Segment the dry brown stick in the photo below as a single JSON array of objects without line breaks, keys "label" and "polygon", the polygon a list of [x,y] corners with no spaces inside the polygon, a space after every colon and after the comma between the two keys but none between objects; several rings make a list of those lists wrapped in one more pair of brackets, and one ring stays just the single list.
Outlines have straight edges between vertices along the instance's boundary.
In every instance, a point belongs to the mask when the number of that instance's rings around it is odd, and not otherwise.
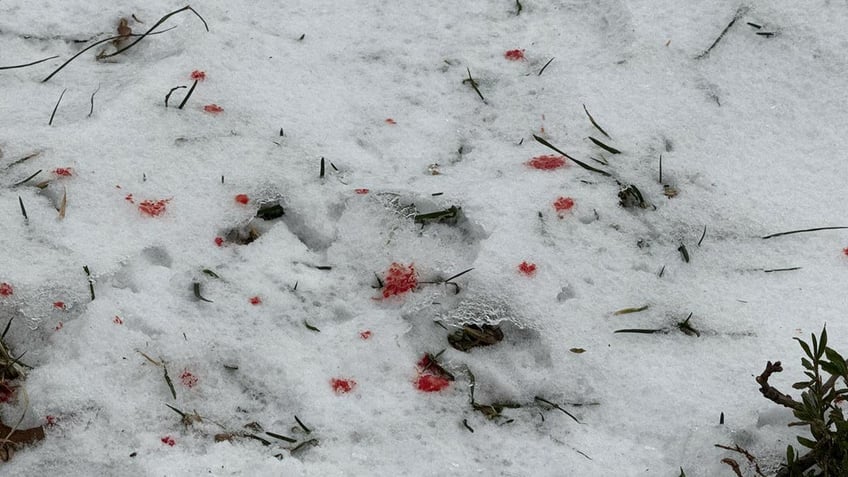
[{"label": "dry brown stick", "polygon": [[802,404],[796,401],[790,396],[782,393],[767,382],[772,374],[783,370],[780,361],[773,363],[769,361],[764,371],[761,375],[756,377],[757,384],[760,384],[760,392],[768,399],[778,404],[797,411],[802,409]]}]

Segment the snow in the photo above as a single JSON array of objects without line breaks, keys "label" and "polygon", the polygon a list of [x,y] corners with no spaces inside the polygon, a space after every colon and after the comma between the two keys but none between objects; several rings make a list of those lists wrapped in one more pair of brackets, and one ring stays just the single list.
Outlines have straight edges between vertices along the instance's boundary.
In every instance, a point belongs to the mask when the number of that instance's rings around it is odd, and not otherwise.
[{"label": "snow", "polygon": [[[769,360],[782,360],[786,371],[772,379],[783,390],[802,375],[795,338],[817,333],[827,324],[832,348],[847,349],[848,231],[836,230],[761,239],[779,231],[846,224],[843,102],[847,9],[843,2],[687,1],[520,2],[456,2],[205,2],[192,5],[209,26],[187,10],[168,19],[160,28],[177,27],[104,62],[95,59],[99,46],[78,57],[48,82],[40,81],[94,38],[112,36],[122,16],[137,34],[184,4],[170,3],[5,1],[0,7],[0,67],[60,56],[38,65],[3,71],[0,125],[0,280],[14,289],[0,300],[0,326],[13,319],[4,342],[31,367],[11,403],[0,404],[1,422],[23,428],[45,425],[46,439],[18,451],[3,467],[4,475],[658,475],[714,476],[730,473],[718,444],[744,446],[768,469],[776,469],[799,428],[786,428],[793,416],[762,398],[753,379]],[[505,339],[464,353],[448,345],[447,335],[469,324],[500,324]],[[422,356],[443,350],[438,361],[456,380],[439,392],[416,390]],[[415,268],[416,290],[384,298],[379,282],[394,263]],[[534,134],[612,178],[585,170],[572,161],[555,170],[534,170],[527,161],[555,152],[534,140]],[[493,421],[471,406],[469,369],[474,374],[476,403],[520,403]],[[637,185],[649,207],[620,207],[616,182]],[[166,109],[163,97],[174,86],[191,86],[195,69],[207,74],[180,111],[187,89],[175,90]],[[454,219],[416,223],[413,216],[451,208],[462,208]],[[253,218],[259,207],[278,201],[286,215],[271,221]],[[166,201],[161,216],[147,216],[137,207],[145,200]],[[667,334],[615,334],[623,328],[666,328]],[[687,336],[676,328],[689,314],[701,337]],[[350,392],[333,392],[332,379],[355,380]],[[703,54],[738,12],[739,18],[707,56]],[[663,182],[679,192],[669,199],[657,179],[662,154]],[[166,404],[203,420],[187,425]],[[589,135],[623,152],[611,155],[589,141]],[[554,208],[560,196],[574,199],[568,211]],[[614,311],[645,305],[644,312],[617,315]],[[611,138],[591,126],[583,105]],[[95,298],[91,299],[85,265],[93,274]],[[185,370],[198,380],[189,387],[179,377]],[[534,398],[559,404],[578,421]],[[529,275],[518,270],[523,261],[537,266]],[[524,60],[504,57],[510,50],[523,50]],[[174,386],[175,400],[164,377],[163,362]],[[266,431],[296,439],[293,444],[267,435]],[[470,268],[451,285],[440,282]],[[486,102],[470,87],[469,71]],[[66,216],[56,214],[66,193]],[[65,89],[51,126],[49,116]]]}]

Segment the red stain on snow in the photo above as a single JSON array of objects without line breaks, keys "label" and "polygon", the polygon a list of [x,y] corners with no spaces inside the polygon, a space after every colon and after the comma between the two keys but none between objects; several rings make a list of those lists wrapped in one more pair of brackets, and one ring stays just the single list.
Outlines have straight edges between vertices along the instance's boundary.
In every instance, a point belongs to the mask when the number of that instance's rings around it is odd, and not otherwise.
[{"label": "red stain on snow", "polygon": [[131,203],[135,203],[134,201],[133,194],[128,194],[125,196],[125,200]]},{"label": "red stain on snow", "polygon": [[[157,200],[145,200],[138,205],[139,211],[146,215],[153,217],[159,216],[166,211],[166,207],[171,199],[161,199]],[[131,199],[131,194],[127,197]]]},{"label": "red stain on snow", "polygon": [[446,378],[429,374],[423,374],[418,377],[416,381],[416,388],[421,391],[426,392],[437,392],[444,389],[450,385],[450,381]]},{"label": "red stain on snow", "polygon": [[843,249],[843,253],[847,256],[848,256],[848,247],[847,247]]},{"label": "red stain on snow", "polygon": [[519,271],[523,274],[527,276],[532,276],[535,274],[537,267],[535,264],[524,261],[518,266]]},{"label": "red stain on snow", "polygon": [[166,436],[161,438],[162,443],[172,447],[175,446],[175,440],[170,436]]},{"label": "red stain on snow", "polygon": [[531,167],[541,170],[550,170],[557,169],[566,165],[565,158],[561,156],[547,155],[541,155],[533,158],[526,163]]},{"label": "red stain on snow", "polygon": [[449,386],[453,378],[441,365],[432,358],[430,354],[425,354],[417,364],[417,370],[418,376],[415,382],[416,389],[425,392],[437,392],[442,390]]},{"label": "red stain on snow", "polygon": [[414,263],[407,266],[394,262],[387,271],[384,280],[384,286],[382,294],[384,298],[405,293],[415,288],[418,283]]},{"label": "red stain on snow", "polygon": [[61,321],[59,321],[55,327],[54,330],[57,331],[61,330],[63,327],[63,322]]},{"label": "red stain on snow", "polygon": [[244,194],[239,194],[235,196],[235,201],[243,205],[245,205],[249,203],[249,199],[248,195]]},{"label": "red stain on snow", "polygon": [[359,333],[361,339],[366,340],[367,340],[371,337],[372,333],[370,330],[365,330]]},{"label": "red stain on snow", "polygon": [[182,384],[188,388],[193,388],[198,382],[198,378],[189,371],[186,368],[179,376]]},{"label": "red stain on snow", "polygon": [[260,305],[262,302],[261,298],[258,296],[254,296],[250,298],[249,301],[252,305]]},{"label": "red stain on snow", "polygon": [[224,239],[222,237],[218,236],[216,238],[215,236],[214,242],[218,247],[222,247],[224,243]]},{"label": "red stain on snow", "polygon": [[386,120],[385,118],[385,123],[391,125],[395,125],[397,124],[395,120],[391,118],[387,118]]},{"label": "red stain on snow", "polygon": [[2,296],[7,297],[12,295],[13,293],[13,289],[11,285],[5,282],[1,283],[0,284],[0,296]]},{"label": "red stain on snow", "polygon": [[124,322],[122,318],[117,315],[115,315],[112,321],[116,324],[118,325],[122,325]]},{"label": "red stain on snow", "polygon": [[202,81],[206,79],[206,75],[204,71],[200,70],[195,70],[191,73],[190,77],[192,80],[201,81]]},{"label": "red stain on snow", "polygon": [[209,113],[216,114],[223,112],[223,108],[219,106],[216,104],[210,104],[203,107],[204,111]]},{"label": "red stain on snow", "polygon": [[73,175],[73,171],[72,168],[57,168],[52,171],[55,175],[63,177],[69,177]]},{"label": "red stain on snow", "polygon": [[64,302],[62,301],[56,301],[53,303],[53,307],[57,309],[64,310],[66,309],[66,306]]},{"label": "red stain on snow", "polygon": [[507,60],[514,61],[525,60],[524,49],[514,49],[506,51],[504,55]]},{"label": "red stain on snow", "polygon": [[351,379],[335,378],[330,379],[330,384],[333,390],[337,394],[344,394],[350,392],[357,386],[357,382]]},{"label": "red stain on snow", "polygon": [[0,382],[0,403],[6,403],[11,401],[14,397],[16,386],[10,384],[5,380]]},{"label": "red stain on snow", "polygon": [[55,416],[51,415],[47,415],[46,417],[45,415],[45,425],[49,427],[51,427],[55,426],[57,422],[57,418]]},{"label": "red stain on snow", "polygon": [[560,197],[552,204],[557,212],[562,212],[570,210],[575,204],[573,199],[569,197]]},{"label": "red stain on snow", "polygon": [[370,190],[366,188],[357,188],[356,190],[355,188],[355,193],[361,195],[369,194]]}]

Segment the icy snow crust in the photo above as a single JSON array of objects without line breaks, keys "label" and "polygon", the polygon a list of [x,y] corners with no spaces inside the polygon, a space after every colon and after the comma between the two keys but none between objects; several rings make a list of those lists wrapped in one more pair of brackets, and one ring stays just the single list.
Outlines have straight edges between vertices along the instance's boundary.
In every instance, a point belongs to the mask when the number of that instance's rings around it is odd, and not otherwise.
[{"label": "icy snow crust", "polygon": [[[759,238],[790,229],[848,224],[845,203],[845,89],[848,9],[843,2],[748,1],[666,1],[523,1],[468,2],[208,1],[193,5],[211,27],[186,11],[162,24],[179,28],[149,38],[107,62],[95,61],[96,48],[82,55],[47,83],[39,81],[85,45],[75,41],[111,35],[123,15],[137,34],[183,4],[164,2],[5,1],[0,6],[0,67],[60,55],[37,66],[3,71],[0,99],[0,281],[12,285],[14,294],[0,298],[0,327],[14,317],[6,342],[31,368],[12,402],[0,405],[3,423],[27,428],[55,421],[42,442],[19,451],[2,468],[3,475],[622,475],[711,476],[729,473],[715,444],[742,445],[775,470],[798,428],[788,429],[791,416],[760,397],[754,378],[768,360],[783,360],[786,371],[774,383],[784,388],[801,376],[797,338],[827,326],[832,348],[848,350],[846,231]],[[463,353],[448,346],[447,335],[468,323],[501,325],[504,341]],[[457,379],[441,392],[424,393],[414,387],[421,356],[447,349],[438,360]],[[415,266],[417,289],[384,299],[378,282],[393,263]],[[556,170],[535,170],[527,161],[554,152],[533,139],[534,134],[612,177],[601,176],[570,161]],[[474,373],[476,402],[521,404],[493,421],[470,406],[468,369]],[[616,181],[638,186],[648,207],[620,208]],[[163,96],[176,85],[190,86],[194,69],[206,72],[182,111],[176,108],[187,89],[175,91],[166,109]],[[251,218],[266,201],[279,201],[286,215],[270,222]],[[257,239],[245,245],[214,239],[255,224]],[[415,214],[461,207],[454,219],[415,223]],[[167,200],[164,212],[152,218],[137,208],[142,200]],[[301,447],[243,427],[250,423],[312,445]],[[674,327],[689,314],[701,337],[686,336]],[[668,328],[667,334],[613,334],[621,328]],[[187,427],[166,404],[204,418]],[[702,55],[739,10],[740,17],[708,55]],[[658,181],[659,155],[663,156],[663,182],[679,193],[668,199]],[[262,435],[271,445],[244,436],[215,442],[216,433]],[[333,392],[333,378],[355,380],[351,392]],[[537,396],[561,405],[581,423],[533,399]],[[573,198],[574,208],[558,214],[553,205],[561,197]],[[589,135],[623,152],[614,156],[590,142]],[[83,265],[91,269],[96,296],[92,302]],[[168,367],[176,400],[155,361]],[[438,282],[472,267],[454,286]],[[583,104],[611,139],[591,126]],[[645,306],[641,313],[614,315],[615,310]],[[530,276],[517,269],[525,261],[538,267]],[[24,185],[12,186],[41,168],[42,174]],[[465,80],[470,72],[485,103]],[[55,210],[67,193],[65,218]],[[51,127],[49,115],[66,88]],[[521,48],[524,59],[504,55]]]}]

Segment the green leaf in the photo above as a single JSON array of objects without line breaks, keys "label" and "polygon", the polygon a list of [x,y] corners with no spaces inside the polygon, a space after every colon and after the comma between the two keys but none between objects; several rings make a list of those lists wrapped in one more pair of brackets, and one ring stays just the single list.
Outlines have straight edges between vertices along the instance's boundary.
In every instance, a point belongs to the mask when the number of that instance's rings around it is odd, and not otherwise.
[{"label": "green leaf", "polygon": [[845,375],[848,371],[845,360],[839,353],[831,348],[825,348],[825,353],[828,359],[834,365],[839,369],[840,369],[839,373],[831,373],[834,374]]},{"label": "green leaf", "polygon": [[787,445],[786,453],[787,461],[787,465],[791,467],[793,465],[795,456],[794,449],[791,445]]},{"label": "green leaf", "polygon": [[792,338],[797,341],[798,341],[799,345],[801,346],[805,353],[808,357],[813,358],[813,355],[808,344],[798,338]]},{"label": "green leaf", "polygon": [[806,369],[812,370],[815,368],[814,367],[810,361],[805,358],[802,358],[801,360],[802,366]]},{"label": "green leaf", "polygon": [[796,437],[800,444],[811,449],[815,449],[815,448],[817,444],[815,441],[799,436]]},{"label": "green leaf", "polygon": [[827,337],[826,326],[823,328],[819,342],[819,348],[818,357],[822,357],[827,344]]}]

